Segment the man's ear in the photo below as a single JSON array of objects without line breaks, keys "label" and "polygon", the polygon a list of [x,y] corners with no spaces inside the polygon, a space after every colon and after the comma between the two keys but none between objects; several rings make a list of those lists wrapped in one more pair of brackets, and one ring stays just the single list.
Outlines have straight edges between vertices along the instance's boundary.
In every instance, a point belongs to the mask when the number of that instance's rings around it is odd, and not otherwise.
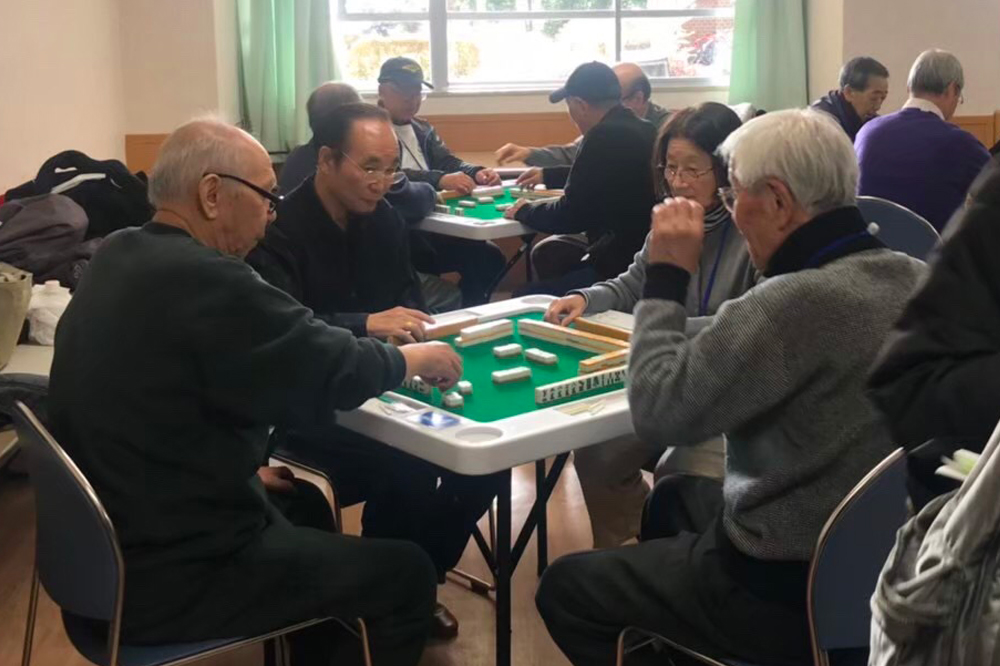
[{"label": "man's ear", "polygon": [[793,212],[796,207],[796,200],[787,185],[783,182],[773,178],[766,181],[767,187],[771,194],[776,215],[776,221],[779,229],[784,230],[793,220]]},{"label": "man's ear", "polygon": [[318,152],[317,163],[317,171],[321,171],[324,173],[329,173],[332,169],[335,163],[335,155],[333,150],[328,146],[321,146]]},{"label": "man's ear", "polygon": [[213,220],[219,216],[219,202],[221,195],[221,188],[222,180],[218,175],[208,174],[200,180],[198,190],[198,205],[203,215],[206,219]]}]

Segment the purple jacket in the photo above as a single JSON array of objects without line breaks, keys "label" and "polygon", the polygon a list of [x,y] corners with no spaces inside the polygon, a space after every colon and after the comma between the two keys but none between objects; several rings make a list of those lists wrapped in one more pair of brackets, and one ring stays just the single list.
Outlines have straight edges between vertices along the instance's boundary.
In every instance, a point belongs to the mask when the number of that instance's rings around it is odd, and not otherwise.
[{"label": "purple jacket", "polygon": [[970,186],[990,157],[986,148],[972,135],[932,113],[914,108],[905,108],[897,112],[869,121],[859,131],[855,143],[860,169],[858,194],[881,197],[903,205],[924,217],[939,231],[943,229],[952,215],[962,204]]}]

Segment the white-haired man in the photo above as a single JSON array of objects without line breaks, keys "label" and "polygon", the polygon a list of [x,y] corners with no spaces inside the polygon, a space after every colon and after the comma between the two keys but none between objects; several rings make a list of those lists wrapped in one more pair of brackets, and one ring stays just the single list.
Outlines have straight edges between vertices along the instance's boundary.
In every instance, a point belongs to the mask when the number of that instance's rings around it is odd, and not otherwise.
[{"label": "white-haired man", "polygon": [[[415,544],[390,540],[364,540],[291,525],[267,499],[257,468],[265,462],[270,425],[313,427],[332,421],[336,409],[349,409],[415,375],[438,377],[442,385],[454,383],[461,374],[461,359],[444,345],[418,344],[397,348],[327,325],[285,293],[267,284],[243,261],[273,219],[276,181],[266,150],[245,132],[215,121],[195,121],[179,128],[164,143],[150,180],[150,198],[157,210],[152,222],[111,235],[101,244],[59,325],[51,374],[50,414],[54,432],[91,481],[114,522],[124,555],[126,574],[122,640],[127,643],[172,643],[257,634],[316,617],[363,617],[370,621],[374,651],[381,663],[417,664],[434,610],[435,574],[429,557]],[[297,663],[330,664],[330,649],[321,635],[297,644]]]},{"label": "white-haired man", "polygon": [[655,208],[644,296],[637,306],[630,364],[629,397],[636,434],[691,445],[723,432],[728,440],[724,486],[703,498],[717,505],[716,517],[699,532],[665,535],[652,518],[660,511],[653,490],[640,545],[566,556],[552,564],[542,578],[535,600],[553,638],[576,666],[611,663],[618,634],[626,625],[651,630],[708,655],[771,663],[801,663],[810,659],[806,606],[808,560],[824,522],[840,500],[894,445],[863,389],[870,364],[922,272],[923,263],[890,251],[869,234],[855,203],[857,168],[850,140],[829,116],[815,111],[793,110],[764,115],[733,132],[720,148],[729,165],[732,185],[723,195],[755,264],[767,279],[742,297],[724,304],[709,327],[690,340],[685,334],[685,295],[689,278],[696,268],[703,238],[703,209],[691,200],[671,199]]},{"label": "white-haired man", "polygon": [[900,111],[870,121],[859,131],[855,143],[860,169],[858,194],[883,197],[907,207],[925,218],[940,231],[965,200],[969,188],[989,159],[989,152],[974,136],[949,122],[962,102],[965,83],[962,66],[958,59],[947,51],[932,49],[920,54],[910,70],[907,85],[910,96]]}]

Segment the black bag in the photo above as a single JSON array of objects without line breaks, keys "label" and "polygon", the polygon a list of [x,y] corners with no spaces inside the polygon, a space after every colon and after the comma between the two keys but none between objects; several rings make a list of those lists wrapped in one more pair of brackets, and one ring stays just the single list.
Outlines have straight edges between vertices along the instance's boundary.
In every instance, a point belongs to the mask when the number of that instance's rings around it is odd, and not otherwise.
[{"label": "black bag", "polygon": [[[154,210],[148,200],[146,176],[141,172],[137,175],[131,173],[123,163],[117,160],[96,160],[79,151],[69,150],[60,153],[48,159],[41,167],[33,180],[9,190],[6,194],[6,201],[51,193],[53,189],[77,178],[79,182],[60,192],[80,205],[86,213],[89,223],[85,239],[102,237],[122,228],[142,225],[152,217]],[[89,175],[93,175],[95,179],[85,179]]]}]

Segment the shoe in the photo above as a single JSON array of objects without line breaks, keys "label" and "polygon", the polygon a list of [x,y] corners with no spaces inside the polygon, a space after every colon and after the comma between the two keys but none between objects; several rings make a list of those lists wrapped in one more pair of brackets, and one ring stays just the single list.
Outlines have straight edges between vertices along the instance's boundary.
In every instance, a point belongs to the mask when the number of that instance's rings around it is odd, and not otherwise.
[{"label": "shoe", "polygon": [[459,630],[459,623],[456,617],[442,603],[437,603],[433,614],[430,635],[431,639],[444,640],[451,640],[457,637]]}]

